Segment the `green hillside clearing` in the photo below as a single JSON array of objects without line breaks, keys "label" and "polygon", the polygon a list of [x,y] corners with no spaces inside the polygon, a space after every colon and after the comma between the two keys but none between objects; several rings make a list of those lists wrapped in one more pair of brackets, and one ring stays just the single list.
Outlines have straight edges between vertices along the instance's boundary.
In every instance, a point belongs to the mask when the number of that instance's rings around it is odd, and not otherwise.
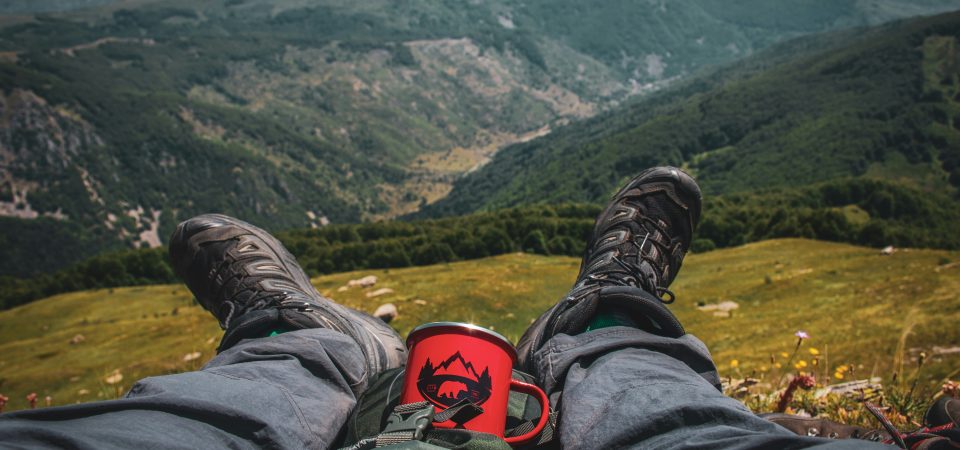
[{"label": "green hillside clearing", "polygon": [[[960,340],[960,252],[903,249],[885,257],[873,249],[801,239],[781,239],[688,256],[684,270],[673,287],[679,300],[671,306],[687,329],[708,343],[723,376],[737,378],[767,370],[767,379],[779,376],[775,363],[786,363],[780,352],[791,352],[796,342],[793,332],[803,329],[812,336],[793,363],[804,362],[813,373],[829,377],[839,365],[852,365],[855,371],[848,379],[878,375],[888,382],[894,369],[907,376],[921,350],[930,355],[921,375],[921,388],[929,393],[945,377],[954,376],[960,364],[960,352],[954,347]],[[63,294],[0,313],[0,392],[9,397],[8,411],[27,407],[25,396],[32,391],[62,404],[116,397],[141,377],[196,369],[213,356],[221,331],[207,313],[194,304],[188,291],[183,286],[163,285]],[[313,283],[326,295],[348,305],[371,312],[382,303],[393,302],[401,313],[393,324],[402,334],[419,323],[438,320],[466,321],[490,327],[516,341],[533,318],[564,294],[576,276],[579,260],[567,257],[548,257],[517,253],[472,261],[390,270],[368,270],[317,277]],[[698,309],[698,305],[718,304],[727,300],[739,305],[729,317],[717,317],[717,312]],[[349,280],[375,274],[380,279],[374,287],[341,289]],[[815,368],[807,346],[819,349],[820,362]],[[366,295],[385,287],[394,292],[370,298]],[[71,339],[82,334],[84,341],[70,345]]]}]

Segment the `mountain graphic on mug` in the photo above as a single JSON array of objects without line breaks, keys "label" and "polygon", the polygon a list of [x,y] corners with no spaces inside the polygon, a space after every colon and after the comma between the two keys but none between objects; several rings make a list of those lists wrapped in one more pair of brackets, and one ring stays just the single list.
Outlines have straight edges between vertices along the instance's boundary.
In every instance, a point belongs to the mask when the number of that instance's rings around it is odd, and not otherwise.
[{"label": "mountain graphic on mug", "polygon": [[435,405],[444,408],[452,406],[465,399],[479,405],[483,403],[489,398],[491,391],[491,378],[486,367],[479,375],[473,364],[465,359],[459,351],[434,367],[429,357],[421,368],[417,382],[417,387],[422,396]]}]

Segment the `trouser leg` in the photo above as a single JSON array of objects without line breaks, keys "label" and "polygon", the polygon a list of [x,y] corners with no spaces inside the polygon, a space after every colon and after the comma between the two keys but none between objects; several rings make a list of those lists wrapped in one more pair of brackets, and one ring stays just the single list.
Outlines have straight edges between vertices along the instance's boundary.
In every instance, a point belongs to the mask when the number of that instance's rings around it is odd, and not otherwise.
[{"label": "trouser leg", "polygon": [[122,449],[151,448],[328,448],[334,445],[356,401],[356,391],[366,383],[368,369],[359,345],[346,335],[326,329],[304,329],[271,337],[245,340],[218,355],[199,371],[143,379],[122,399],[54,408],[47,408],[0,415],[0,447]]},{"label": "trouser leg", "polygon": [[533,362],[538,378],[559,410],[559,436],[562,447],[588,449],[632,447],[682,449],[779,449],[815,447],[827,449],[858,448],[891,448],[860,440],[837,441],[799,436],[755,415],[741,403],[723,395],[719,389],[719,378],[706,346],[690,334],[677,338],[662,337],[638,329],[623,327],[611,327],[572,336],[561,334],[554,336],[534,354]]}]

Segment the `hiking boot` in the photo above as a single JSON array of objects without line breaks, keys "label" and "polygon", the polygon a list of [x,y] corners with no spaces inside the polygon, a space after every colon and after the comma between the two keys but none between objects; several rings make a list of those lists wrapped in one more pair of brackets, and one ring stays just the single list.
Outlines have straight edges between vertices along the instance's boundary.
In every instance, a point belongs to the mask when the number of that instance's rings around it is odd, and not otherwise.
[{"label": "hiking boot", "polygon": [[879,410],[867,403],[867,410],[877,418],[884,428],[875,430],[842,424],[828,420],[777,413],[761,414],[760,417],[775,423],[801,436],[812,436],[839,439],[860,439],[874,441],[914,450],[943,450],[960,448],[960,399],[947,396],[942,396],[929,408],[924,417],[924,426],[911,432],[901,434]]},{"label": "hiking boot", "polygon": [[960,399],[952,397],[948,395],[942,395],[928,410],[924,416],[924,425],[929,428],[935,428],[950,425],[955,428],[960,428]]},{"label": "hiking boot", "polygon": [[170,239],[169,252],[174,271],[183,280],[202,306],[216,316],[225,332],[217,351],[223,351],[243,339],[265,337],[272,331],[314,328],[327,328],[346,334],[358,343],[364,353],[371,374],[402,365],[405,361],[405,348],[395,331],[379,319],[335,303],[319,294],[295,259],[278,240],[265,231],[248,223],[223,215],[209,214],[195,217],[180,224]]},{"label": "hiking boot", "polygon": [[667,337],[681,337],[684,333],[683,327],[663,304],[673,302],[673,294],[667,289],[679,270],[700,217],[701,207],[701,192],[693,178],[679,169],[671,167],[658,167],[643,171],[618,192],[598,218],[588,241],[578,277],[571,291],[553,307],[535,321],[520,340],[517,347],[521,367],[531,371],[529,356],[556,334],[576,334],[584,331],[600,308],[627,315],[639,328]]},{"label": "hiking boot", "polygon": [[796,434],[801,436],[820,437],[834,439],[858,439],[879,442],[889,441],[893,438],[888,432],[881,430],[873,430],[862,427],[847,425],[835,422],[829,420],[778,413],[759,415],[764,419],[777,424]]},{"label": "hiking boot", "polygon": [[960,448],[960,399],[945,395],[939,398],[928,410],[924,416],[924,428],[900,436],[898,446],[902,441],[902,447],[917,450],[943,450]]}]

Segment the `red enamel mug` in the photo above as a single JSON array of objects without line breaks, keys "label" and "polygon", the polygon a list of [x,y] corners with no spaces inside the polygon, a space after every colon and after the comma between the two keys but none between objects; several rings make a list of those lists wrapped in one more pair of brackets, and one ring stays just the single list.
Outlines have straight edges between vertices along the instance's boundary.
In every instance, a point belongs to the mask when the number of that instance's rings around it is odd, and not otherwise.
[{"label": "red enamel mug", "polygon": [[[548,418],[549,406],[546,394],[537,386],[512,379],[512,368],[517,358],[515,347],[502,335],[476,325],[452,322],[436,322],[420,325],[411,331],[406,341],[408,357],[401,398],[401,404],[426,401],[434,405],[438,413],[466,399],[481,407],[484,412],[461,425],[466,429],[498,435],[511,445],[524,444],[537,436],[542,430]],[[522,435],[504,438],[509,394],[510,389],[528,394],[537,398],[542,408],[540,418],[533,430]],[[456,426],[449,422],[435,422],[434,427],[451,428]]]}]

